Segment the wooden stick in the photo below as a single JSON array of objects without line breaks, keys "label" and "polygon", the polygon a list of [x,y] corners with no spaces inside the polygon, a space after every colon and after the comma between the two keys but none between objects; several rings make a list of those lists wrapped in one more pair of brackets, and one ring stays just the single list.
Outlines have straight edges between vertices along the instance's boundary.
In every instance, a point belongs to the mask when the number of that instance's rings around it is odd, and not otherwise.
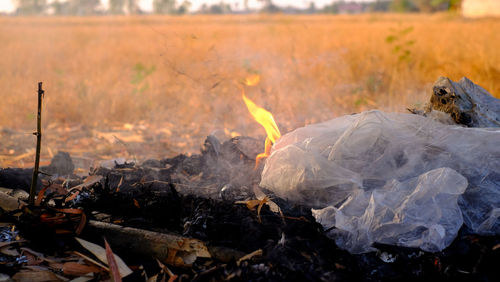
[{"label": "wooden stick", "polygon": [[179,266],[187,266],[193,263],[197,257],[209,258],[211,255],[204,243],[199,240],[172,234],[161,233],[134,228],[128,227],[124,227],[113,224],[90,220],[87,226],[87,231],[102,236],[113,238],[113,244],[117,246],[127,246],[128,250],[134,253],[151,257],[155,257],[164,263]]},{"label": "wooden stick", "polygon": [[237,260],[246,254],[230,248],[215,246],[206,246],[204,242],[196,239],[184,237],[176,234],[161,233],[134,228],[121,226],[94,220],[89,220],[86,231],[98,236],[106,236],[113,239],[112,243],[118,246],[127,246],[128,251],[141,255],[158,258],[163,263],[178,266],[186,266],[191,264],[191,260],[197,257],[210,257],[225,262]]},{"label": "wooden stick", "polygon": [[42,134],[41,129],[41,120],[42,104],[42,100],[44,95],[44,91],[42,88],[42,82],[38,82],[38,100],[37,123],[37,131],[33,134],[37,136],[36,152],[35,163],[30,190],[29,197],[29,204],[33,206],[35,196],[39,170],[40,157],[41,143]]}]

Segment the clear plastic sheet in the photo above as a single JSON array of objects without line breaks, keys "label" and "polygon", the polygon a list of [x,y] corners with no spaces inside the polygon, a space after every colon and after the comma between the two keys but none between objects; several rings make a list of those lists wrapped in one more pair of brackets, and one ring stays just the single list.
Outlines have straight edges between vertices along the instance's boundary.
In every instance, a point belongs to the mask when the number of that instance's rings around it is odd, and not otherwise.
[{"label": "clear plastic sheet", "polygon": [[262,175],[261,185],[281,197],[317,208],[314,212],[317,219],[326,227],[336,227],[332,234],[340,246],[354,253],[359,253],[372,250],[371,245],[375,242],[414,247],[429,251],[439,251],[450,244],[463,223],[478,234],[500,234],[500,129],[470,128],[443,124],[419,115],[370,111],[359,114],[341,117],[327,122],[298,129],[280,138],[273,148],[271,156],[267,159]]}]

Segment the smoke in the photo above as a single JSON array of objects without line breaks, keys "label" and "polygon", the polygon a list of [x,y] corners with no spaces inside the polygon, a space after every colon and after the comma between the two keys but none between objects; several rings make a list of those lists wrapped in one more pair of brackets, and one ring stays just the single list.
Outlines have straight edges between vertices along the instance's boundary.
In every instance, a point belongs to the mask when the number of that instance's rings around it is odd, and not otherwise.
[{"label": "smoke", "polygon": [[[0,113],[1,126],[29,131],[34,124],[36,82],[43,81],[46,92],[43,122],[45,127],[60,131],[53,135],[44,135],[48,146],[55,152],[62,146],[68,151],[81,156],[83,151],[97,151],[93,156],[116,157],[162,157],[185,153],[198,153],[207,135],[214,133],[221,142],[237,135],[251,136],[263,141],[266,133],[252,118],[241,99],[240,82],[250,75],[258,74],[261,78],[259,84],[245,89],[248,97],[272,113],[283,134],[302,126],[369,109],[400,111],[427,100],[426,92],[438,76],[443,75],[456,79],[464,75],[463,70],[483,70],[468,76],[494,94],[498,92],[496,64],[498,57],[495,51],[495,21],[467,22],[451,20],[445,25],[438,21],[409,21],[397,16],[365,16],[351,17],[261,15],[168,17],[163,16],[131,17],[102,17],[0,18],[0,36],[4,43],[0,48],[2,55],[0,85],[3,101]],[[410,26],[414,27],[403,42],[413,42],[406,57],[401,61],[387,40],[395,31]],[[126,142],[136,135],[140,135],[144,143]],[[76,135],[77,130],[64,132],[64,128],[79,128],[86,134]],[[103,138],[99,131],[118,138]],[[459,40],[470,42],[459,46],[453,43]],[[55,142],[63,134],[67,140]],[[83,141],[67,142],[78,138],[87,138]]]}]

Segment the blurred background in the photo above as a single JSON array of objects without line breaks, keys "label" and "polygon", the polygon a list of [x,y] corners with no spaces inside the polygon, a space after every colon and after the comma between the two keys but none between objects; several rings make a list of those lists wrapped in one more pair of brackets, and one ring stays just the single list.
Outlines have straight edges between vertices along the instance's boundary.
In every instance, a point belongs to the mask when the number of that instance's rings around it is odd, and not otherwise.
[{"label": "blurred background", "polygon": [[[298,127],[369,109],[404,112],[407,108],[422,106],[429,97],[432,84],[441,75],[456,80],[465,76],[500,98],[500,0],[388,0],[366,1],[288,0],[190,0],[0,0],[0,142],[0,167],[28,167],[33,165],[35,142],[32,132],[36,125],[37,82],[41,81],[46,92],[42,117],[43,126],[42,161],[47,163],[57,151],[68,151],[81,168],[87,169],[94,161],[121,157],[138,161],[148,158],[170,157],[180,153],[197,153],[206,136],[212,133],[222,141],[238,135],[250,136],[264,140],[265,132],[250,116],[241,98],[242,86],[250,99],[273,113],[283,134]],[[244,86],[245,78],[259,76],[259,82],[253,86]]]}]

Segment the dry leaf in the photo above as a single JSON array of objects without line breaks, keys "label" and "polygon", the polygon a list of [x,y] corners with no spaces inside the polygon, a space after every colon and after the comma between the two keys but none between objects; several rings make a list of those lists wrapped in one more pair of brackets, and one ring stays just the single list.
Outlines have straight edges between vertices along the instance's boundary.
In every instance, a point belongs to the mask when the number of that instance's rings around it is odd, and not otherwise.
[{"label": "dry leaf", "polygon": [[[163,271],[165,273],[169,275],[169,280],[167,281],[171,282],[175,281],[178,277],[178,275],[175,275],[167,266],[162,263],[157,259],[156,260],[157,262],[160,267]],[[163,279],[164,281],[164,278]]]},{"label": "dry leaf", "polygon": [[249,210],[254,210],[256,206],[260,205],[261,201],[262,200],[249,200],[245,202],[244,202]]},{"label": "dry leaf", "polygon": [[66,197],[64,201],[65,203],[71,201],[77,197],[79,195],[80,191],[76,190],[72,190],[74,191],[70,196]]},{"label": "dry leaf", "polygon": [[173,282],[179,277],[176,275],[172,275],[174,276],[170,276],[168,280],[168,282]]},{"label": "dry leaf", "polygon": [[57,208],[53,208],[53,210],[58,212],[70,214],[79,215],[83,214],[83,210],[79,209],[69,208],[63,208],[59,209]]},{"label": "dry leaf", "polygon": [[[98,259],[107,264],[108,264],[108,262],[106,256],[106,250],[100,246],[82,239],[75,237],[76,240],[85,248],[95,255]],[[132,270],[124,263],[122,259],[115,254],[114,256],[121,276],[122,278],[127,276],[132,273]]]},{"label": "dry leaf", "polygon": [[283,216],[282,212],[278,205],[274,202],[269,199],[268,200],[266,203],[269,207],[271,211],[275,213],[280,213],[282,217]]},{"label": "dry leaf", "polygon": [[[40,220],[54,227],[59,227],[63,224],[68,222],[79,223],[74,231],[77,235],[82,231],[86,223],[86,216],[81,209],[63,208],[64,209],[51,208],[51,210],[57,213],[49,213],[47,212],[40,215]],[[58,228],[56,228],[56,233],[61,234],[68,234],[73,232],[73,230],[69,230]]]},{"label": "dry leaf", "polygon": [[133,199],[134,205],[138,208],[140,209],[140,206],[137,200],[135,199]]},{"label": "dry leaf", "polygon": [[259,188],[255,189],[256,186],[254,186],[254,192],[258,200],[236,201],[235,204],[245,204],[249,210],[254,210],[256,206],[258,206],[257,211],[258,221],[261,222],[261,218],[260,215],[263,205],[268,205],[269,209],[273,212],[275,213],[279,213],[283,218],[283,214],[281,210],[278,205],[267,197]]},{"label": "dry leaf", "polygon": [[265,193],[260,189],[258,185],[254,185],[253,187],[253,191],[256,198],[256,199],[261,200],[262,200],[267,197]]},{"label": "dry leaf", "polygon": [[61,271],[63,268],[64,263],[56,262],[51,262],[53,263],[48,263],[49,270],[50,269],[54,271]]},{"label": "dry leaf", "polygon": [[20,253],[15,248],[11,247],[4,247],[0,249],[0,252],[3,254],[11,256],[16,257],[20,256]]},{"label": "dry leaf", "polygon": [[61,281],[53,272],[49,271],[21,271],[17,273],[11,278],[15,281],[18,281],[23,282],[21,281],[32,282],[38,282],[57,281]]},{"label": "dry leaf", "polygon": [[258,220],[261,224],[261,218],[260,216],[261,210],[263,206],[267,201],[267,197],[266,197],[260,201],[257,211]]},{"label": "dry leaf", "polygon": [[100,271],[100,268],[99,268],[95,266],[91,266],[74,262],[67,262],[63,264],[62,268],[64,275],[75,276],[81,276],[85,275],[89,273],[95,273]]},{"label": "dry leaf", "polygon": [[345,266],[338,263],[335,263],[336,270],[337,269],[346,269],[346,267]]},{"label": "dry leaf", "polygon": [[42,262],[43,264],[43,260],[40,256],[36,256],[28,252],[22,252],[22,253],[26,258],[26,265],[31,266],[36,265],[40,265]]},{"label": "dry leaf", "polygon": [[123,178],[125,178],[123,176],[121,177],[116,189],[116,192],[119,192],[120,190],[120,188],[123,182]]},{"label": "dry leaf", "polygon": [[103,177],[100,175],[91,175],[87,177],[82,184],[75,186],[69,189],[69,191],[77,190],[79,191],[83,189],[83,188],[87,188],[100,181]]},{"label": "dry leaf", "polygon": [[87,219],[86,218],[85,212],[84,214],[83,211],[81,217],[80,222],[76,230],[75,231],[76,234],[78,235],[82,232],[84,227],[85,227]]},{"label": "dry leaf", "polygon": [[37,265],[24,265],[23,268],[25,270],[29,270],[37,272],[40,271],[49,271],[49,267],[45,266]]},{"label": "dry leaf", "polygon": [[20,250],[22,250],[23,254],[27,255],[26,253],[33,256],[34,257],[40,258],[42,261],[46,261],[50,263],[57,262],[53,259],[51,259],[46,257],[41,253],[32,250],[32,249],[25,247],[21,247]]},{"label": "dry leaf", "polygon": [[73,253],[81,257],[87,261],[101,268],[107,270],[105,271],[109,271],[109,269],[108,267],[93,259],[79,252],[75,251]]},{"label": "dry leaf", "polygon": [[62,184],[56,183],[52,183],[46,188],[51,192],[53,192],[59,195],[64,195],[68,192],[67,191],[63,186]]},{"label": "dry leaf", "polygon": [[240,265],[242,261],[251,259],[252,258],[255,256],[262,256],[263,252],[263,250],[261,249],[259,249],[255,251],[240,258],[237,262],[237,266],[239,266]]},{"label": "dry leaf", "polygon": [[27,241],[22,239],[20,240],[13,241],[7,242],[0,242],[0,248],[2,248],[8,246],[12,244],[25,242]]},{"label": "dry leaf", "polygon": [[105,244],[106,256],[110,269],[110,273],[112,278],[114,282],[120,282],[122,281],[118,267],[113,253],[111,249],[111,248],[105,238],[104,240]]},{"label": "dry leaf", "polygon": [[44,195],[48,187],[47,185],[46,187],[45,187],[39,191],[37,198],[35,202],[35,206],[40,206],[41,203],[44,197]]},{"label": "dry leaf", "polygon": [[278,205],[274,202],[268,197],[265,194],[260,188],[258,185],[254,185],[253,187],[253,191],[255,195],[255,196],[258,200],[265,201],[265,204],[267,204],[272,212],[281,214],[281,210]]},{"label": "dry leaf", "polygon": [[17,199],[3,192],[0,192],[0,208],[1,208],[6,211],[13,211],[19,209],[22,203]]}]

